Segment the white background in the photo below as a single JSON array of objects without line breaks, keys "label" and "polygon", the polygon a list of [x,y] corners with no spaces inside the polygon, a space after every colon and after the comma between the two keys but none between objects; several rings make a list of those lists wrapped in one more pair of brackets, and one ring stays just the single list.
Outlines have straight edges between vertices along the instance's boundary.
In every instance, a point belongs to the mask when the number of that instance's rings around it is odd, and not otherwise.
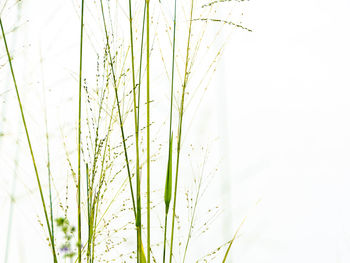
[{"label": "white background", "polygon": [[350,68],[350,53],[348,47],[350,40],[347,31],[350,24],[349,17],[346,13],[350,6],[348,1],[256,1],[251,3],[251,10],[247,13],[248,19],[255,32],[251,34],[236,35],[231,43],[232,48],[225,64],[227,94],[228,130],[227,135],[230,141],[230,166],[232,177],[232,191],[235,202],[261,197],[262,200],[253,216],[249,219],[236,248],[236,262],[345,262],[349,260],[349,178],[349,135],[350,129],[348,118],[350,110],[348,100],[350,94],[348,73]]},{"label": "white background", "polygon": [[[252,33],[236,30],[226,45],[226,52],[219,67],[216,84],[209,89],[202,105],[201,112],[207,113],[207,119],[200,125],[195,125],[194,132],[199,134],[208,129],[212,133],[205,138],[216,138],[217,148],[213,150],[213,156],[217,153],[222,161],[218,174],[224,190],[231,194],[223,194],[225,225],[217,225],[216,237],[221,240],[230,239],[243,217],[247,218],[233,247],[231,262],[244,263],[316,262],[321,263],[350,262],[350,194],[349,190],[350,130],[349,120],[350,112],[350,57],[349,16],[350,2],[345,0],[326,1],[322,0],[294,1],[255,0],[244,4],[243,24],[252,29]],[[26,208],[34,203],[35,198],[31,197],[27,200],[19,199],[15,214],[13,241],[11,246],[12,262],[47,262],[47,251],[32,241],[37,239],[43,244],[42,229],[35,224],[35,216],[41,212],[40,207],[29,217]],[[68,29],[69,24],[78,22],[76,14],[69,2],[33,1],[33,5],[26,3],[23,13],[34,24],[39,21],[51,21],[56,25],[65,24],[64,30]],[[6,173],[1,188],[1,211],[0,245],[0,263],[4,255],[5,242],[11,175]],[[18,42],[19,52],[25,53],[26,45],[39,45],[32,40],[47,39],[46,45],[65,42],[61,32],[46,32],[44,27],[34,36],[29,36],[25,46]],[[4,137],[0,152],[0,167],[2,171],[12,171],[14,167],[5,165],[11,158],[7,156],[13,143]],[[57,58],[57,71],[66,74],[63,79],[68,78],[70,74],[63,64],[65,54],[43,54],[48,58]],[[22,165],[20,178],[33,177],[29,161],[27,165]],[[71,31],[64,31],[66,36],[76,36],[73,26]],[[67,48],[78,44],[78,40],[67,42]],[[1,124],[0,128],[9,123],[16,126],[18,121],[8,121]],[[0,85],[0,96],[9,89]],[[4,68],[0,67],[0,73],[4,84]],[[13,93],[5,101],[12,101],[15,107]],[[26,107],[33,109],[37,106],[33,102]],[[1,44],[0,58],[5,54]],[[30,114],[29,121],[38,119]],[[11,112],[12,106],[7,106],[7,111]],[[28,179],[21,179],[24,185]],[[47,37],[41,37],[44,31]],[[23,150],[26,145],[23,138]]]}]

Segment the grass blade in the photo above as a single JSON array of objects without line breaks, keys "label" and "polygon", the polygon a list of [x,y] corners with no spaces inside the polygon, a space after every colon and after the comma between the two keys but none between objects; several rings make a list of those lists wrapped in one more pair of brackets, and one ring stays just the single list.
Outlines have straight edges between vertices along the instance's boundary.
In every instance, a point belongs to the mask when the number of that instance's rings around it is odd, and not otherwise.
[{"label": "grass blade", "polygon": [[239,226],[230,242],[228,247],[225,253],[225,255],[223,259],[222,263],[225,263],[227,259],[229,253],[233,243],[235,241],[239,231],[244,223],[246,219],[247,218],[244,218]]},{"label": "grass blade", "polygon": [[164,236],[163,255],[163,263],[165,263],[166,249],[166,243],[167,225],[167,221],[169,209],[172,193],[172,146],[173,136],[171,133],[171,136],[169,144],[168,163],[167,167],[167,171],[165,189],[164,197],[165,207],[165,219]]},{"label": "grass blade", "polygon": [[137,256],[139,260],[141,253],[141,201],[140,178],[139,155],[139,140],[138,115],[137,108],[136,91],[135,76],[134,53],[133,29],[133,24],[132,11],[131,0],[129,0],[129,28],[130,34],[131,56],[132,75],[132,79],[133,107],[134,114],[135,130],[135,136],[136,158],[136,203],[137,209],[136,218],[137,240]]},{"label": "grass blade", "polygon": [[[171,86],[170,105],[169,128],[169,147],[167,171],[165,190],[165,194],[164,198],[165,202],[165,226],[164,233],[163,256],[163,263],[165,263],[166,247],[167,222],[169,207],[171,199],[172,191],[172,141],[173,137],[172,130],[172,124],[173,96],[174,80],[175,58],[175,54],[176,32],[176,26],[177,4],[177,0],[174,0],[174,6],[173,29],[173,34],[172,51],[172,55],[171,78]],[[170,256],[171,258],[171,253]]]},{"label": "grass blade", "polygon": [[[137,220],[137,212],[135,203],[135,199],[133,189],[130,170],[129,161],[126,144],[125,141],[126,141],[123,124],[120,105],[119,98],[117,90],[117,85],[116,76],[114,71],[113,62],[110,49],[109,38],[105,18],[103,4],[102,0],[100,0],[100,4],[101,10],[104,26],[106,40],[107,50],[109,58],[109,62],[111,69],[114,87],[116,99],[118,115],[120,129],[121,131],[123,148],[125,159],[127,170],[131,196],[133,208],[133,210],[135,218],[135,223]],[[145,258],[143,247],[141,241],[140,248],[141,258],[141,262],[146,259]]]},{"label": "grass blade", "polygon": [[189,58],[189,54],[191,38],[192,30],[193,7],[194,0],[192,0],[191,3],[190,20],[187,43],[186,58],[184,78],[180,108],[179,117],[178,131],[177,146],[177,155],[176,166],[175,179],[174,200],[173,204],[172,227],[171,231],[170,254],[170,258],[169,262],[171,263],[172,261],[173,242],[174,236],[174,230],[176,210],[177,191],[178,179],[179,165],[181,145],[182,126],[184,109],[184,103],[185,95],[188,79],[189,74],[188,70]]},{"label": "grass blade", "polygon": [[78,263],[81,263],[82,254],[81,241],[81,99],[82,77],[82,68],[83,46],[83,37],[84,15],[84,0],[82,0],[81,3],[81,12],[80,35],[80,51],[79,74],[79,103],[78,108],[79,106],[78,113],[78,183],[77,187],[78,205]]},{"label": "grass blade", "polygon": [[146,39],[146,43],[147,71],[147,256],[148,262],[151,262],[150,253],[150,197],[150,161],[151,163],[150,156],[150,10],[149,5],[150,1],[146,0],[146,11],[147,15],[146,26],[147,30]]},{"label": "grass blade", "polygon": [[122,137],[122,141],[125,159],[128,175],[128,177],[130,189],[132,201],[133,209],[135,217],[136,217],[136,211],[135,200],[132,183],[131,178],[131,174],[130,170],[129,161],[126,144],[126,140],[125,136],[121,111],[119,98],[117,90],[117,83],[116,76],[114,70],[112,57],[110,49],[108,31],[107,33],[107,28],[105,20],[104,10],[102,0],[100,0],[100,3],[103,20],[106,39],[107,50],[109,57],[109,63],[111,68],[113,81],[114,88],[115,92],[117,107],[119,123],[120,128]]},{"label": "grass blade", "polygon": [[49,237],[51,244],[52,251],[54,260],[54,263],[57,263],[57,258],[55,248],[53,244],[54,244],[53,236],[51,230],[50,224],[46,207],[45,199],[44,198],[41,183],[39,176],[37,167],[34,155],[32,148],[28,130],[21,101],[17,84],[12,63],[10,54],[9,52],[5,34],[3,26],[2,20],[0,17],[0,25],[4,43],[9,63],[12,77],[16,92],[16,94],[20,110],[22,120],[25,131],[28,144],[33,165],[35,172],[37,183],[39,191],[45,218],[47,226],[47,229],[49,233]]}]

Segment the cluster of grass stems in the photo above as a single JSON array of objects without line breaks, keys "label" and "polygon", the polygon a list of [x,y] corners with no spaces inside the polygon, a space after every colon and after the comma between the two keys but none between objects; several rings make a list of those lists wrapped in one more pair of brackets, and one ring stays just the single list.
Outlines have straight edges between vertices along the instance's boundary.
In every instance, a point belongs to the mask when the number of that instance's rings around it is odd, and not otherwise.
[{"label": "cluster of grass stems", "polygon": [[[152,179],[151,166],[151,117],[150,104],[152,100],[150,96],[152,87],[151,78],[151,46],[150,33],[151,29],[150,8],[150,0],[145,0],[143,8],[142,29],[140,35],[139,59],[137,64],[135,56],[136,43],[135,42],[132,4],[132,0],[128,0],[128,7],[131,78],[132,107],[134,127],[132,147],[135,147],[135,171],[130,164],[128,140],[125,129],[121,95],[119,90],[121,77],[115,72],[115,63],[108,25],[105,14],[105,8],[103,0],[99,0],[100,14],[102,18],[104,31],[105,61],[104,69],[111,78],[107,77],[106,87],[102,92],[98,109],[97,127],[95,133],[95,139],[92,143],[93,155],[92,162],[88,162],[82,156],[82,136],[83,130],[82,119],[83,78],[84,15],[85,1],[81,0],[80,11],[80,37],[78,82],[77,153],[77,173],[75,178],[77,202],[77,217],[76,221],[77,229],[76,257],[75,262],[80,263],[84,261],[91,263],[96,262],[95,248],[98,229],[102,217],[98,217],[99,207],[104,196],[103,187],[106,183],[108,148],[113,121],[116,117],[120,129],[122,150],[124,165],[122,169],[126,170],[134,221],[136,232],[136,257],[138,263],[150,262],[155,261],[152,251],[151,220]],[[180,92],[179,110],[177,118],[177,132],[173,128],[174,106],[174,88],[175,84],[177,20],[177,0],[173,0],[174,8],[173,7],[171,62],[171,74],[169,86],[170,101],[169,116],[169,130],[167,148],[167,164],[164,178],[165,184],[163,191],[164,215],[164,227],[163,250],[161,262],[167,262],[171,263],[174,259],[174,242],[179,182],[183,126],[184,110],[191,65],[191,50],[193,34],[192,27],[193,22],[199,20],[205,21],[206,18],[197,19],[193,18],[194,0],[190,0],[190,10],[189,14],[183,75]],[[29,148],[41,202],[54,263],[60,262],[55,241],[55,233],[52,196],[49,144],[49,138],[47,124],[47,117],[45,114],[48,169],[49,203],[47,203],[33,150],[19,90],[2,20],[0,19],[1,31],[22,120]],[[146,90],[146,119],[145,123],[146,131],[146,164],[147,168],[146,181],[146,220],[142,216],[141,165],[140,141],[141,111],[141,88]],[[107,133],[102,140],[99,133],[99,123],[102,118],[106,90],[109,85],[113,87],[115,96],[107,127]],[[185,262],[186,255],[193,226],[194,211],[193,213],[182,261]],[[221,262],[225,262],[233,242],[237,235],[237,231],[232,240],[227,243],[227,249]],[[84,207],[82,203],[86,197],[86,205],[87,225],[82,224],[82,216]],[[85,166],[86,196],[82,197],[84,181],[82,173]],[[146,83],[141,85],[142,78],[141,73],[144,66],[146,70]],[[144,239],[142,224],[144,220],[146,221],[146,239]],[[199,188],[195,200],[194,210],[196,209],[200,188]],[[84,228],[88,236],[84,241],[82,237]],[[214,1],[207,6],[215,5],[219,1]],[[61,225],[65,226],[68,222],[62,220]],[[100,164],[100,176],[96,175]],[[73,259],[75,253],[68,255]],[[172,226],[168,230],[168,223]],[[176,145],[175,150],[172,145]]]}]

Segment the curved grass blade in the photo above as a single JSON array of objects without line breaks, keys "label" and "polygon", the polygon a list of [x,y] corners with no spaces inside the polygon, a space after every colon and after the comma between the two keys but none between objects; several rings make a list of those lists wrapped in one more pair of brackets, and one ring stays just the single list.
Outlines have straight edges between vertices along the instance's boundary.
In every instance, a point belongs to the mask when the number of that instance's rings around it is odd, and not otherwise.
[{"label": "curved grass blade", "polygon": [[177,145],[177,156],[176,165],[175,180],[174,199],[173,206],[172,225],[171,232],[170,253],[170,257],[169,262],[171,263],[172,261],[173,242],[174,236],[174,230],[176,210],[177,191],[178,179],[179,165],[181,145],[182,126],[184,110],[184,102],[186,90],[188,79],[189,74],[188,70],[189,60],[189,56],[190,44],[191,40],[192,28],[193,8],[194,0],[191,1],[190,22],[188,32],[187,46],[186,55],[185,69],[181,100],[179,116],[178,132]]},{"label": "curved grass blade", "polygon": [[82,68],[83,46],[83,37],[84,15],[84,0],[82,0],[81,3],[81,12],[80,35],[80,51],[79,74],[79,103],[78,108],[79,106],[78,113],[78,167],[78,183],[77,187],[78,205],[78,259],[78,263],[81,263],[82,254],[81,241],[81,98],[82,76]]},{"label": "curved grass blade", "polygon": [[169,145],[168,161],[165,188],[164,198],[165,206],[165,219],[164,236],[163,255],[163,263],[165,263],[166,249],[166,240],[168,215],[170,204],[172,193],[172,148],[173,134],[171,134]]},{"label": "curved grass blade", "polygon": [[146,45],[147,77],[147,242],[147,257],[149,263],[150,261],[150,225],[150,164],[151,160],[150,151],[150,11],[149,4],[150,0],[146,0],[146,14],[147,12],[146,27],[147,31],[146,32]]},{"label": "curved grass blade", "polygon": [[227,259],[229,253],[233,243],[235,241],[239,231],[244,223],[246,219],[247,218],[244,218],[239,226],[230,242],[225,254],[224,258],[223,259],[222,263],[225,263]]},{"label": "curved grass blade", "polygon": [[[126,165],[128,174],[128,177],[130,189],[133,208],[134,215],[135,217],[135,221],[137,221],[137,212],[135,203],[135,199],[133,189],[131,178],[131,174],[129,165],[129,161],[126,144],[125,141],[126,141],[125,137],[123,124],[120,106],[119,95],[118,97],[116,76],[114,70],[112,57],[110,49],[109,40],[109,36],[107,30],[106,22],[104,12],[103,4],[102,0],[100,0],[100,4],[103,21],[106,40],[107,50],[109,58],[109,62],[111,69],[113,81],[115,92],[117,107],[118,115],[120,126],[121,131],[123,148],[124,152]],[[139,247],[141,261],[145,260],[145,256],[142,244],[142,240],[141,243]],[[141,236],[141,231],[140,234]]]},{"label": "curved grass blade", "polygon": [[139,258],[141,254],[141,199],[140,178],[139,155],[139,138],[138,117],[137,108],[136,91],[135,76],[134,53],[133,29],[132,9],[131,4],[131,0],[129,0],[129,25],[130,37],[131,55],[132,77],[132,81],[133,105],[135,128],[135,136],[136,158],[136,205],[137,209],[136,216],[137,241],[137,257]]},{"label": "curved grass blade", "polygon": [[37,182],[39,190],[41,200],[48,231],[51,244],[51,248],[52,250],[54,263],[57,263],[57,257],[55,249],[54,245],[53,247],[54,242],[47,211],[44,197],[36,163],[32,147],[26,122],[22,105],[16,80],[10,54],[9,52],[5,34],[3,26],[2,20],[0,17],[0,25],[4,43],[7,55],[14,84],[21,115],[22,120],[26,135],[32,161],[35,172]]}]

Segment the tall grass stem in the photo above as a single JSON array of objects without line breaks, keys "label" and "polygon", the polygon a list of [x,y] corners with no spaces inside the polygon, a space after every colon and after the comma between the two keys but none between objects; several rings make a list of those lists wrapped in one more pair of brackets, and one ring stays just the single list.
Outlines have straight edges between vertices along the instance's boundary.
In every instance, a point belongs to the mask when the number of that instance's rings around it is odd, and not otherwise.
[{"label": "tall grass stem", "polygon": [[147,17],[146,26],[147,28],[146,43],[147,49],[146,47],[147,65],[147,256],[148,262],[151,262],[150,253],[150,233],[151,235],[150,228],[150,196],[151,192],[150,187],[150,166],[151,162],[150,157],[151,159],[150,152],[150,0],[146,0],[146,9]]},{"label": "tall grass stem", "polygon": [[174,78],[175,58],[176,30],[177,0],[174,0],[174,6],[173,29],[172,53],[171,78],[170,104],[169,123],[169,130],[168,153],[167,172],[166,176],[165,195],[165,226],[164,231],[165,231],[164,235],[163,254],[163,263],[165,263],[166,245],[167,222],[169,207],[171,199],[172,191],[172,124],[173,98]]},{"label": "tall grass stem", "polygon": [[178,180],[179,164],[180,158],[181,142],[182,128],[184,108],[184,103],[185,95],[188,79],[189,72],[188,71],[190,46],[192,30],[193,7],[194,0],[192,0],[191,3],[190,19],[189,26],[187,42],[186,59],[185,65],[184,80],[182,90],[181,102],[180,106],[179,119],[178,129],[177,148],[176,170],[175,175],[175,179],[174,198],[173,205],[172,226],[171,231],[170,252],[170,256],[169,263],[171,263],[173,254],[172,255],[173,249],[174,230],[176,211],[177,192]]},{"label": "tall grass stem", "polygon": [[117,89],[117,85],[116,76],[114,70],[113,62],[111,53],[110,49],[109,38],[106,24],[103,5],[102,0],[100,0],[100,3],[103,20],[106,39],[107,50],[109,58],[109,62],[111,69],[116,99],[118,116],[120,131],[121,131],[122,141],[123,148],[127,171],[132,201],[134,215],[136,219],[136,211],[135,200],[132,183],[131,176],[129,161],[127,150],[126,141],[124,130],[123,121],[122,119],[120,103]]},{"label": "tall grass stem", "polygon": [[50,241],[51,243],[51,247],[54,259],[54,263],[57,263],[57,257],[55,249],[54,245],[53,247],[54,242],[47,211],[44,197],[41,184],[35,159],[27,126],[21,101],[17,84],[16,80],[12,63],[12,59],[10,54],[9,51],[3,26],[2,20],[0,17],[0,25],[7,56],[9,63],[14,85],[16,92],[17,99],[19,106],[22,120],[25,131],[28,144],[36,177],[38,187],[41,200],[45,218]]},{"label": "tall grass stem", "polygon": [[82,0],[81,3],[81,12],[80,35],[80,53],[79,58],[80,56],[79,67],[79,88],[78,121],[78,178],[77,183],[78,183],[77,187],[78,207],[78,263],[81,263],[82,258],[81,239],[81,100],[82,78],[82,70],[83,48],[83,38],[84,16],[84,0]]}]

